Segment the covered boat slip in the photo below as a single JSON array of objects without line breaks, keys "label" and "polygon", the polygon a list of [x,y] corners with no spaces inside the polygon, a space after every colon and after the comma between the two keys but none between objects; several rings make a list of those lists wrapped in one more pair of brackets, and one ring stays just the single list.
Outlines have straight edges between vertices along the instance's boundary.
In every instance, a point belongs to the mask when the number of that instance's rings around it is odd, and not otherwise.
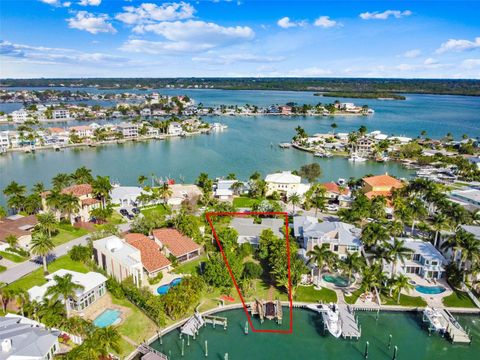
[{"label": "covered boat slip", "polygon": [[249,305],[251,315],[258,315],[260,319],[261,323],[263,323],[264,319],[273,320],[277,320],[277,324],[282,324],[283,312],[281,301],[278,300],[274,301],[267,301],[256,299]]},{"label": "covered boat slip", "polygon": [[444,309],[439,309],[431,308],[427,307],[423,312],[423,321],[429,324],[429,331],[434,331],[438,332],[442,334],[447,334],[453,343],[471,343],[471,338],[468,332],[462,327],[448,310]]}]

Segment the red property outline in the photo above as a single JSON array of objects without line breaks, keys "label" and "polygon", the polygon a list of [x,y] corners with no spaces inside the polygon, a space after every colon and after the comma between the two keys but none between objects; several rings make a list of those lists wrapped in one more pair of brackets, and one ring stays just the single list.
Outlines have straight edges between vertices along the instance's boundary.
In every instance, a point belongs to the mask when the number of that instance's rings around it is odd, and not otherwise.
[{"label": "red property outline", "polygon": [[[253,332],[266,333],[272,333],[291,334],[293,331],[293,306],[292,293],[291,276],[290,253],[289,231],[288,220],[288,213],[284,212],[206,212],[206,218],[208,223],[216,240],[228,270],[241,301],[251,329]],[[280,215],[285,217],[285,235],[287,246],[288,288],[289,312],[290,325],[288,330],[260,329],[255,329],[252,320],[248,311],[243,297],[231,269],[225,254],[221,243],[216,232],[212,222],[212,217],[223,216],[244,216],[248,215],[272,215],[276,216]]]}]

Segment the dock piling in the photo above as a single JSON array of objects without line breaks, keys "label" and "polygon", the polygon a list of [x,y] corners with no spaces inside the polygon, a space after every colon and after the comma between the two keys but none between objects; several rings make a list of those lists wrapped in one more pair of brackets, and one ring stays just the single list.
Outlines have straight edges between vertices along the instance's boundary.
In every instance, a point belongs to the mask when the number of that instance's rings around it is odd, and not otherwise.
[{"label": "dock piling", "polygon": [[388,349],[392,348],[391,347],[392,340],[392,336],[390,333],[389,338],[388,345]]},{"label": "dock piling", "polygon": [[208,343],[206,339],[205,342],[205,357],[208,357]]},{"label": "dock piling", "polygon": [[397,346],[394,346],[394,351],[392,360],[396,360],[397,356],[397,352],[398,350]]},{"label": "dock piling", "polygon": [[367,341],[365,345],[365,347],[364,358],[366,359],[368,358],[368,354],[369,342]]}]

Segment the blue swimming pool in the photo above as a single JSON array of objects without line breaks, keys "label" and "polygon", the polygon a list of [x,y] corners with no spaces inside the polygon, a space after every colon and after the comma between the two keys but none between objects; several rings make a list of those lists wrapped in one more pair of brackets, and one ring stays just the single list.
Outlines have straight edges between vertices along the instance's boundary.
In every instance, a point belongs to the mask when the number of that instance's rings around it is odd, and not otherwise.
[{"label": "blue swimming pool", "polygon": [[436,294],[440,294],[447,290],[446,289],[446,288],[442,286],[425,286],[417,285],[416,287],[415,285],[415,290],[423,294],[433,295]]},{"label": "blue swimming pool", "polygon": [[104,311],[98,316],[94,319],[93,324],[98,327],[103,328],[108,326],[117,324],[119,323],[121,319],[120,314],[121,316],[121,312],[120,310],[112,309],[107,309]]},{"label": "blue swimming pool", "polygon": [[163,285],[157,288],[157,293],[161,295],[165,295],[168,292],[170,288],[180,283],[182,279],[180,278],[175,278],[168,284]]}]

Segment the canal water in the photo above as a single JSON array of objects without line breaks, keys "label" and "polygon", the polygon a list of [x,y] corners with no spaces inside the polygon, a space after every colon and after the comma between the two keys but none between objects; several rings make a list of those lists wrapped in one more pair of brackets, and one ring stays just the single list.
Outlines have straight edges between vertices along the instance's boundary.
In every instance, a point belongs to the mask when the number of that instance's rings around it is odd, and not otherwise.
[{"label": "canal water", "polygon": [[[359,360],[364,359],[365,343],[369,342],[368,359],[381,360],[391,360],[393,356],[394,346],[398,347],[397,360],[450,360],[474,360],[480,351],[480,318],[476,316],[459,316],[459,321],[470,329],[473,336],[473,343],[469,345],[452,344],[435,333],[429,336],[421,321],[421,315],[417,313],[403,313],[381,312],[377,321],[375,312],[357,312],[362,330],[362,335],[359,341],[352,340],[336,339],[332,336],[324,333],[320,315],[301,309],[293,309],[293,334],[255,333],[251,331],[246,336],[244,332],[246,316],[243,310],[233,310],[215,315],[228,317],[228,326],[226,332],[221,325],[213,329],[211,324],[201,329],[196,340],[190,339],[190,346],[187,346],[187,340],[184,336],[184,357],[180,356],[182,344],[178,329],[162,337],[162,346],[158,340],[151,345],[169,356],[169,359],[205,359],[205,340],[207,340],[208,359],[223,360],[228,352],[228,360],[245,359],[265,360],[276,359],[299,359],[308,360],[312,359]],[[255,319],[255,328],[263,326],[271,327],[267,320],[262,325]],[[290,325],[285,318],[283,324],[277,327],[287,329]],[[389,350],[388,345],[390,333],[392,337],[392,343]]]}]

